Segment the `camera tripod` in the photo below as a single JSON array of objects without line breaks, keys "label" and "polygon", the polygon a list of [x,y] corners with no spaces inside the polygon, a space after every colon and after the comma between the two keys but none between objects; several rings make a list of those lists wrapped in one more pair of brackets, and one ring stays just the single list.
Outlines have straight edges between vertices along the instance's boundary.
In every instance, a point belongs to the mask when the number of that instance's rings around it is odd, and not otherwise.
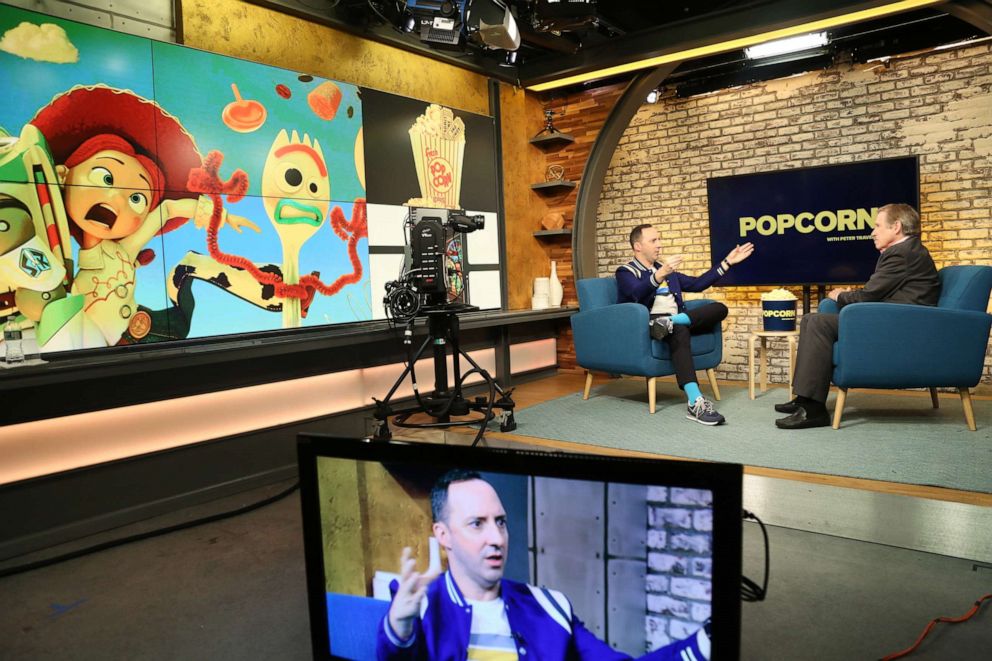
[{"label": "camera tripod", "polygon": [[[442,305],[422,309],[428,320],[428,335],[416,353],[411,355],[412,341],[412,320],[406,324],[403,342],[408,352],[407,366],[382,401],[373,397],[375,404],[374,416],[376,423],[372,440],[389,440],[392,436],[389,426],[389,417],[394,415],[393,424],[398,427],[411,428],[444,428],[479,424],[479,430],[471,446],[475,446],[481,440],[490,421],[498,418],[501,432],[513,431],[516,427],[513,411],[515,404],[511,398],[512,390],[504,391],[485,369],[479,366],[459,345],[458,337],[459,331],[458,313],[479,309],[469,305]],[[416,377],[415,364],[427,350],[432,345],[434,364],[434,395],[420,395]],[[417,405],[395,411],[390,405],[391,399],[409,373]],[[489,387],[489,397],[476,396],[471,402],[463,397],[462,384],[473,372],[481,375]],[[452,347],[453,385],[449,386],[447,364],[447,345]],[[434,422],[412,423],[407,420],[416,413],[424,413],[433,418]],[[483,413],[481,417],[464,420],[452,420],[452,416],[467,416],[472,411]],[[473,368],[462,374],[460,367],[460,358],[464,358]]]}]

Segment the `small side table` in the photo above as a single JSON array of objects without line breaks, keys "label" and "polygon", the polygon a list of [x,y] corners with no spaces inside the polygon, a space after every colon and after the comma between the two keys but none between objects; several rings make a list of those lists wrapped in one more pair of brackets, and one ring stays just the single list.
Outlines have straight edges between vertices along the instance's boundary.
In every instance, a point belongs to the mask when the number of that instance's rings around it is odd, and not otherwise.
[{"label": "small side table", "polygon": [[797,344],[800,331],[753,331],[748,340],[748,376],[749,398],[754,401],[755,397],[754,362],[755,342],[760,339],[759,358],[760,382],[760,390],[763,394],[767,389],[767,344],[770,339],[785,338],[788,342],[790,398],[795,364]]}]

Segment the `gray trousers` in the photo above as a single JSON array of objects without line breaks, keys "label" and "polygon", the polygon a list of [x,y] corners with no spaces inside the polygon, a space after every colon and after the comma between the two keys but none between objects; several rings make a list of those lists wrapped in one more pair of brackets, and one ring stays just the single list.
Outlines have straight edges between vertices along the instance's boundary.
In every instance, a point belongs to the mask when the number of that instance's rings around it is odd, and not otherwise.
[{"label": "gray trousers", "polygon": [[793,387],[794,394],[820,402],[825,402],[829,391],[833,369],[832,359],[834,343],[838,340],[839,318],[836,314],[809,313],[802,318]]}]

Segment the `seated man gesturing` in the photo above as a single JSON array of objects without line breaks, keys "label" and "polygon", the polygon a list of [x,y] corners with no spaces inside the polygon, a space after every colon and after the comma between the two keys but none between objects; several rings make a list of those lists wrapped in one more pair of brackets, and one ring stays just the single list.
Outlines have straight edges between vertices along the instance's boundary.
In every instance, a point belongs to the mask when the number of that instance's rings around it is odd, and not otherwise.
[{"label": "seated man gesturing", "polygon": [[669,345],[679,388],[685,392],[688,400],[687,418],[705,425],[719,425],[726,419],[716,411],[712,403],[703,397],[698,385],[690,346],[691,334],[708,332],[727,316],[727,307],[721,303],[712,303],[686,311],[682,292],[701,292],[717,282],[731,267],[750,257],[755,247],[750,243],[736,246],[720,263],[696,278],[677,271],[683,259],[679,254],[660,261],[660,235],[652,225],[644,224],[636,227],[631,231],[629,239],[634,258],[617,269],[618,303],[635,302],[647,307],[650,314],[650,333],[653,338],[666,341]]},{"label": "seated man gesturing", "polygon": [[[570,601],[560,592],[503,578],[509,544],[508,519],[497,491],[476,472],[454,469],[439,478],[431,492],[434,537],[446,551],[449,569],[439,577],[437,569],[420,575],[408,547],[402,552],[400,581],[388,612],[379,625],[377,651],[379,660],[408,659],[445,661],[482,659],[505,661],[536,659],[543,661],[587,660],[624,661],[632,657],[616,651],[592,634],[573,612]],[[685,639],[663,647],[641,658],[651,661],[676,661],[688,658],[708,660],[710,641],[704,627]]]}]

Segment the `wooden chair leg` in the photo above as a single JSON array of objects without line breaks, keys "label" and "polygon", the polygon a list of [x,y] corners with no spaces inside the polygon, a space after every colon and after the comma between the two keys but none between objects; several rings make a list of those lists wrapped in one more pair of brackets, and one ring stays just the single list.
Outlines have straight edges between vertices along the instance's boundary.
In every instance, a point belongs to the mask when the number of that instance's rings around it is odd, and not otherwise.
[{"label": "wooden chair leg", "polygon": [[977,431],[973,408],[969,388],[960,388],[959,391],[966,420],[969,430],[973,431]]},{"label": "wooden chair leg", "polygon": [[718,401],[721,399],[720,393],[715,374],[715,371],[712,369],[707,369],[706,372],[708,379],[714,394],[715,399]]},{"label": "wooden chair leg", "polygon": [[838,391],[833,421],[832,425],[833,429],[839,429],[843,408],[845,404],[847,393],[847,389],[842,388],[838,388]]},{"label": "wooden chair leg", "polygon": [[756,336],[751,334],[748,340],[748,379],[749,399],[754,401],[755,397],[754,363],[755,342]]},{"label": "wooden chair leg", "polygon": [[591,388],[593,381],[593,375],[591,371],[587,370],[586,373],[586,377],[583,395],[583,400],[588,400],[590,393]]},{"label": "wooden chair leg", "polygon": [[656,408],[656,377],[647,378],[647,385],[649,405],[649,412],[654,415]]},{"label": "wooden chair leg", "polygon": [[933,387],[929,388],[931,399],[933,409],[939,409],[939,403],[938,394],[936,388]]}]

